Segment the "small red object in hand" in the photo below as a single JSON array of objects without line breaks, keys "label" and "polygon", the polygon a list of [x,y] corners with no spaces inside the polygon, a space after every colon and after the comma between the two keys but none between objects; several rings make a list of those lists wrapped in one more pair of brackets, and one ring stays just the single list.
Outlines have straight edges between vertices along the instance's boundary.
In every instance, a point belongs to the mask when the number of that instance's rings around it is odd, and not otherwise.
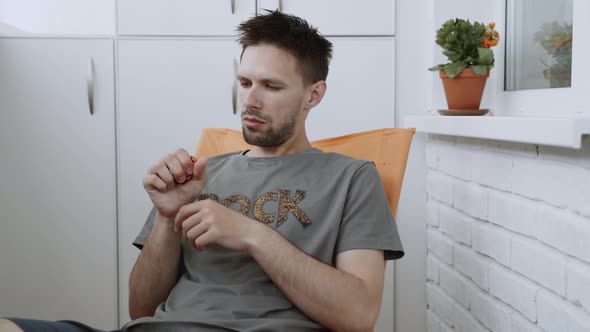
[{"label": "small red object in hand", "polygon": [[[192,162],[193,168],[193,172],[194,170],[194,164],[196,163],[197,159],[196,157],[192,156],[190,157]],[[184,182],[192,180],[193,174],[190,174],[189,176],[188,174],[185,180],[186,181]]]}]

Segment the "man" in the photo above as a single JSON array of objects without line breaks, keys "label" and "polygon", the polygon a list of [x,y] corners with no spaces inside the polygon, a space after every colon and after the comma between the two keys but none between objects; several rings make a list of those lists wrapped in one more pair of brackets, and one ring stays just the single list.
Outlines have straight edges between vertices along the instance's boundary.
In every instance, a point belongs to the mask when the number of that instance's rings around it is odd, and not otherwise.
[{"label": "man", "polygon": [[155,206],[134,244],[142,250],[131,274],[129,307],[132,320],[123,327],[132,331],[273,331],[332,330],[369,331],[373,329],[380,309],[384,272],[384,259],[397,259],[404,255],[379,176],[373,163],[311,148],[305,132],[305,121],[311,109],[320,103],[324,95],[332,45],[304,20],[277,11],[253,18],[241,24],[238,29],[243,50],[238,74],[244,139],[254,147],[250,150],[195,160],[183,149],[162,158],[149,169],[144,179],[144,187]]}]

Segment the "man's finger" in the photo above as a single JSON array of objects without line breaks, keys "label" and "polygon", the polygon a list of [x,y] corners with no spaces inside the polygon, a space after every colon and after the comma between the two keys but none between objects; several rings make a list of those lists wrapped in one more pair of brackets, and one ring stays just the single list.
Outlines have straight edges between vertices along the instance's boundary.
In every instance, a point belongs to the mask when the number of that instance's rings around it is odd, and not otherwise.
[{"label": "man's finger", "polygon": [[206,183],[207,179],[206,168],[206,166],[208,162],[208,158],[206,157],[199,157],[195,163],[194,165],[193,174],[193,180],[198,180],[202,182]]},{"label": "man's finger", "polygon": [[200,223],[194,227],[190,229],[186,232],[186,236],[188,241],[192,246],[196,248],[195,244],[195,240],[204,234],[208,229],[208,225],[205,223]]},{"label": "man's finger", "polygon": [[194,243],[194,247],[199,250],[203,250],[207,249],[207,246],[212,242],[213,238],[213,233],[209,231],[204,233],[198,237],[196,239],[193,243]]},{"label": "man's finger", "polygon": [[202,219],[202,216],[200,212],[195,213],[189,216],[189,217],[182,221],[180,226],[182,229],[184,233],[186,233],[191,229],[199,224]]},{"label": "man's finger", "polygon": [[172,187],[174,183],[174,178],[172,174],[166,165],[163,162],[159,164],[155,170],[155,174],[164,182],[165,182],[168,188],[172,188]]},{"label": "man's finger", "polygon": [[182,167],[181,162],[176,155],[172,154],[169,157],[164,160],[166,167],[168,168],[174,179],[177,183],[182,183],[184,182],[186,177],[184,169]]},{"label": "man's finger", "polygon": [[187,180],[190,175],[192,175],[193,167],[193,163],[192,159],[195,157],[190,156],[188,152],[186,150],[182,149],[178,149],[175,154],[179,161],[181,165],[183,172],[186,174]]},{"label": "man's finger", "polygon": [[146,188],[154,188],[160,192],[166,192],[167,190],[167,186],[166,184],[161,178],[154,174],[147,174],[145,177],[144,181],[144,185]]},{"label": "man's finger", "polygon": [[195,202],[181,207],[175,218],[174,225],[174,231],[177,232],[181,227],[184,220],[188,218],[192,215],[198,213],[200,209],[199,201]]}]

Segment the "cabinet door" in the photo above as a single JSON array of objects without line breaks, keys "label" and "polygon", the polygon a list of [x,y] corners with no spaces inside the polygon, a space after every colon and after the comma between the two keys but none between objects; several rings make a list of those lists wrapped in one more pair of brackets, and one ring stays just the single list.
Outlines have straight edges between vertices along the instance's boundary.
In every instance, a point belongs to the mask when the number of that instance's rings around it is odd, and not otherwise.
[{"label": "cabinet door", "polygon": [[233,115],[232,91],[235,82],[234,61],[239,60],[239,51],[233,38],[169,39],[154,40],[140,39],[120,39],[118,43],[118,80],[119,98],[118,119],[119,191],[120,285],[120,295],[121,321],[128,319],[128,282],[130,271],[140,251],[131,244],[140,230],[151,207],[151,203],[143,188],[142,180],[149,166],[167,154],[182,148],[193,154],[204,127],[218,127],[241,128],[239,115]]},{"label": "cabinet door", "polygon": [[181,35],[190,36],[223,35],[227,36],[235,35],[236,26],[242,21],[256,14],[256,7],[255,0],[121,0],[117,0],[118,35]]},{"label": "cabinet door", "polygon": [[265,9],[273,10],[279,9],[283,12],[299,16],[305,19],[312,25],[318,28],[321,33],[325,35],[395,35],[395,0],[364,0],[364,1],[352,0],[258,0],[258,12],[263,14]]},{"label": "cabinet door", "polygon": [[394,127],[395,116],[394,111],[395,74],[394,69],[395,60],[394,37],[376,37],[360,38],[336,37],[330,39],[334,46],[334,53],[327,80],[327,90],[323,100],[318,106],[312,109],[306,123],[308,137],[312,140],[379,128]]},{"label": "cabinet door", "polygon": [[0,0],[0,34],[56,34],[79,35],[112,35],[115,31],[115,0],[14,0]]},{"label": "cabinet door", "polygon": [[113,39],[68,39],[0,38],[0,221],[2,225],[0,234],[0,314],[5,317],[22,317],[53,320],[74,319],[104,329],[114,329],[117,324],[117,278],[115,137]]}]

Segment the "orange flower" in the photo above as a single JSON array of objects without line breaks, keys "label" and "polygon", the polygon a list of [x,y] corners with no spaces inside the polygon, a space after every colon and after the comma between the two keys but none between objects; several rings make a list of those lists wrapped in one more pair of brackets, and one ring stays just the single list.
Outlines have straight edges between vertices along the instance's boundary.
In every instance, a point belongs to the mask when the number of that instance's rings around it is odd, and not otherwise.
[{"label": "orange flower", "polygon": [[495,22],[492,22],[487,25],[486,30],[484,34],[482,42],[481,47],[486,48],[495,47],[498,43],[500,38],[498,32],[494,30],[495,26]]},{"label": "orange flower", "polygon": [[553,41],[553,45],[558,49],[564,47],[566,44],[571,43],[572,39],[571,37],[569,38],[555,40]]}]

